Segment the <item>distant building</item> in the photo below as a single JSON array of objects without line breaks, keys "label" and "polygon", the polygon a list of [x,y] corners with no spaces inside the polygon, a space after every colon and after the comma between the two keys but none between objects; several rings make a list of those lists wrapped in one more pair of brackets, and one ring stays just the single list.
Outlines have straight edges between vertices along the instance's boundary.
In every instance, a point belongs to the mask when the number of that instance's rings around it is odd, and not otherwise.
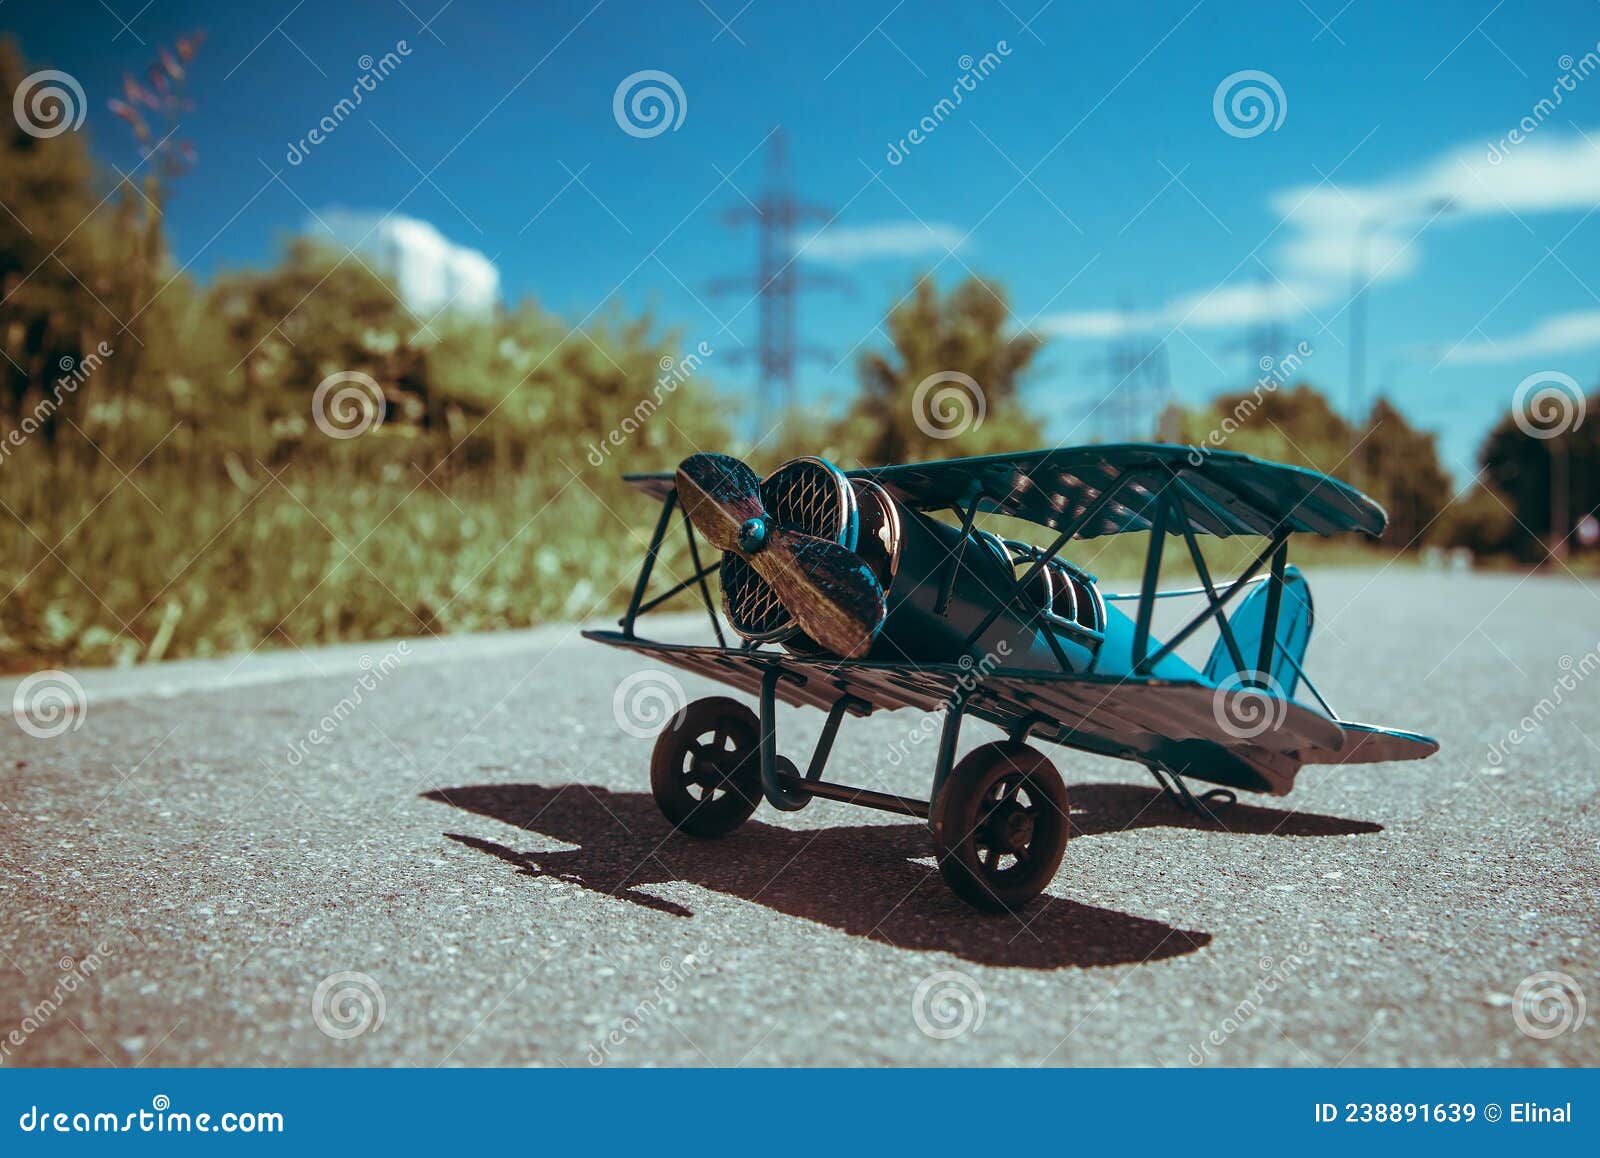
[{"label": "distant building", "polygon": [[446,311],[483,316],[493,312],[500,300],[499,273],[495,265],[478,250],[452,243],[428,222],[411,217],[367,211],[333,209],[311,222],[308,233],[359,252],[376,271],[392,279],[407,307],[425,320]]}]

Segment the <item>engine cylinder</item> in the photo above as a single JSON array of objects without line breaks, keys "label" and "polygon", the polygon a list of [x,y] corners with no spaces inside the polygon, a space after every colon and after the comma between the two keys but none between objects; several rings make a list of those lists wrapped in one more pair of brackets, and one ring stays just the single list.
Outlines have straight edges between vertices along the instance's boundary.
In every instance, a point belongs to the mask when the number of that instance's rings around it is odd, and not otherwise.
[{"label": "engine cylinder", "polygon": [[[874,481],[849,478],[821,459],[803,458],[783,464],[762,481],[762,504],[780,524],[839,543],[855,551],[878,578],[887,598],[888,615],[866,659],[885,662],[958,663],[965,658],[993,666],[1060,671],[1059,661],[1042,633],[1050,630],[1077,671],[1092,663],[1096,633],[1104,628],[1104,606],[1089,576],[1056,559],[1039,572],[1016,604],[1004,603],[1017,579],[1038,557],[1037,549],[980,531],[964,543],[960,529],[905,506]],[[728,553],[721,566],[725,611],[734,629],[746,639],[780,643],[796,653],[815,654],[822,650],[799,630],[768,585],[736,554]],[[971,633],[997,605],[1003,608],[981,639],[968,646]],[[938,607],[945,582],[951,582],[948,605]]]}]

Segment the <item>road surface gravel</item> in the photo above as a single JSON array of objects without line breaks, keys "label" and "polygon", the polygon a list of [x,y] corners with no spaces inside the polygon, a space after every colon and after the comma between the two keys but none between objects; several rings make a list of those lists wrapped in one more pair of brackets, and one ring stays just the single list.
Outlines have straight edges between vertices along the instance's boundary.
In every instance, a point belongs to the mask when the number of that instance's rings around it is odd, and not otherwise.
[{"label": "road surface gravel", "polygon": [[[941,883],[919,824],[822,800],[788,815],[765,808],[732,838],[704,843],[670,833],[648,794],[643,688],[672,688],[633,655],[585,642],[568,626],[520,633],[170,665],[153,671],[77,674],[89,701],[61,735],[34,738],[6,719],[0,750],[0,1063],[11,1065],[773,1065],[790,1064],[1600,1065],[1600,587],[1565,576],[1439,573],[1397,566],[1312,576],[1319,614],[1310,670],[1343,715],[1435,734],[1444,750],[1425,763],[1307,769],[1289,798],[1247,797],[1214,825],[1177,812],[1140,768],[1049,747],[1070,788],[1074,832],[1055,884],[1021,919],[970,912]],[[846,724],[829,777],[925,795],[935,740],[914,712]],[[822,718],[784,710],[779,748],[804,761]],[[964,750],[997,735],[975,721],[964,730]],[[674,676],[691,698],[718,691],[698,678]]]}]

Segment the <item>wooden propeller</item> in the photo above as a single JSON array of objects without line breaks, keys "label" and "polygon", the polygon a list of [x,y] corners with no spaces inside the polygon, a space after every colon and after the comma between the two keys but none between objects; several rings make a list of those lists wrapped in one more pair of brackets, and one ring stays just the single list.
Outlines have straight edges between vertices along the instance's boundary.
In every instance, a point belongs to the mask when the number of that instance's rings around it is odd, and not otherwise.
[{"label": "wooden propeller", "polygon": [[855,552],[828,540],[783,527],[771,519],[762,502],[759,479],[745,463],[723,454],[698,453],[682,461],[675,474],[679,499],[692,524],[714,548],[742,556],[767,583],[804,633],[823,647],[845,658],[865,656],[886,616],[886,599],[879,580]]}]

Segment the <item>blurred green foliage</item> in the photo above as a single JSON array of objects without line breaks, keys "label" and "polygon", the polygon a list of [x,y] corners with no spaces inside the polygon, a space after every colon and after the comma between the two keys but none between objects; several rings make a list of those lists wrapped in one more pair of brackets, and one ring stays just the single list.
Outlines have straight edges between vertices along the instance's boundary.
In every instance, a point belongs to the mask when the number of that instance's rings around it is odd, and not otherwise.
[{"label": "blurred green foliage", "polygon": [[1357,486],[1382,503],[1391,518],[1382,542],[1388,547],[1404,550],[1422,545],[1452,498],[1450,480],[1439,461],[1434,435],[1415,429],[1389,400],[1379,397],[1361,427],[1354,427],[1333,409],[1326,397],[1303,382],[1290,386],[1266,385],[1219,396],[1206,408],[1169,415],[1163,422],[1171,439],[1201,448],[1214,447],[1322,471]]},{"label": "blurred green foliage", "polygon": [[[687,354],[650,319],[611,311],[576,330],[530,301],[484,316],[417,317],[363,257],[295,238],[270,269],[230,271],[202,287],[173,265],[162,230],[168,212],[181,212],[191,149],[164,129],[187,104],[184,69],[199,40],[162,54],[113,106],[146,154],[137,175],[110,180],[91,162],[82,132],[39,138],[8,121],[0,150],[0,412],[0,666],[139,661],[366,638],[510,627],[591,616],[624,603],[654,512],[618,478],[624,471],[665,469],[696,448],[745,450],[763,468],[795,454],[822,454],[846,466],[988,453],[1047,445],[1023,387],[1042,343],[1017,327],[1000,286],[974,278],[945,291],[923,278],[884,319],[889,348],[860,357],[860,394],[841,416],[793,415],[752,447],[738,438],[739,412],[705,380],[717,356]],[[1424,543],[1444,524],[1453,540],[1493,550],[1519,550],[1517,529],[1478,502],[1441,521],[1451,495],[1431,440],[1383,400],[1354,432],[1312,387],[1224,395],[1206,408],[1168,413],[1161,427],[1170,440],[1200,445],[1229,422],[1221,447],[1333,471],[1372,490],[1393,514],[1396,546]],[[371,428],[356,438],[333,438],[314,421],[313,393],[328,376],[354,372],[376,383]],[[1507,420],[1485,448],[1497,507],[1537,504],[1539,458]],[[1144,546],[1127,536],[1086,545],[1080,562],[1111,576],[1135,572]],[[0,101],[7,103],[27,70],[12,45],[0,40]],[[670,583],[691,573],[683,535],[671,535],[657,572]],[[1574,454],[1584,503],[1595,503],[1593,425]]]},{"label": "blurred green foliage", "polygon": [[[868,350],[860,360],[861,393],[829,439],[842,447],[842,461],[870,465],[992,453],[1041,445],[1045,441],[1036,420],[1021,406],[1019,382],[1043,343],[1034,334],[1013,332],[1009,307],[1002,288],[974,276],[942,296],[930,278],[921,279],[885,322],[892,348],[888,354]],[[976,383],[976,393],[961,377]]]},{"label": "blurred green foliage", "polygon": [[[271,269],[230,272],[203,288],[175,269],[161,233],[166,212],[182,211],[182,164],[168,164],[153,143],[141,178],[106,182],[90,161],[82,133],[37,138],[8,119],[0,154],[0,346],[0,664],[119,662],[374,637],[502,627],[587,615],[623,601],[648,533],[649,507],[617,478],[625,464],[664,466],[696,448],[728,443],[727,406],[694,377],[673,388],[660,420],[630,423],[620,446],[593,463],[588,450],[635,412],[677,355],[677,340],[648,319],[603,314],[578,331],[530,303],[486,317],[414,317],[388,282],[357,256],[296,239]],[[313,392],[330,373],[365,373],[380,387],[372,428],[358,438],[330,438],[313,419]],[[144,129],[182,88],[170,72],[161,98],[129,81]],[[11,45],[0,41],[0,98],[7,102],[27,71]],[[689,572],[682,539],[672,542],[660,565],[669,576]]]},{"label": "blurred green foliage", "polygon": [[1557,543],[1565,555],[1585,550],[1591,567],[1595,558],[1594,544],[1582,544],[1575,531],[1586,517],[1592,522],[1600,511],[1600,396],[1599,391],[1578,403],[1576,396],[1567,396],[1571,402],[1541,415],[1532,400],[1521,424],[1508,412],[1489,433],[1480,450],[1477,482],[1452,509],[1440,532],[1439,541],[1469,549],[1480,557],[1498,557],[1519,563],[1544,563]]}]

